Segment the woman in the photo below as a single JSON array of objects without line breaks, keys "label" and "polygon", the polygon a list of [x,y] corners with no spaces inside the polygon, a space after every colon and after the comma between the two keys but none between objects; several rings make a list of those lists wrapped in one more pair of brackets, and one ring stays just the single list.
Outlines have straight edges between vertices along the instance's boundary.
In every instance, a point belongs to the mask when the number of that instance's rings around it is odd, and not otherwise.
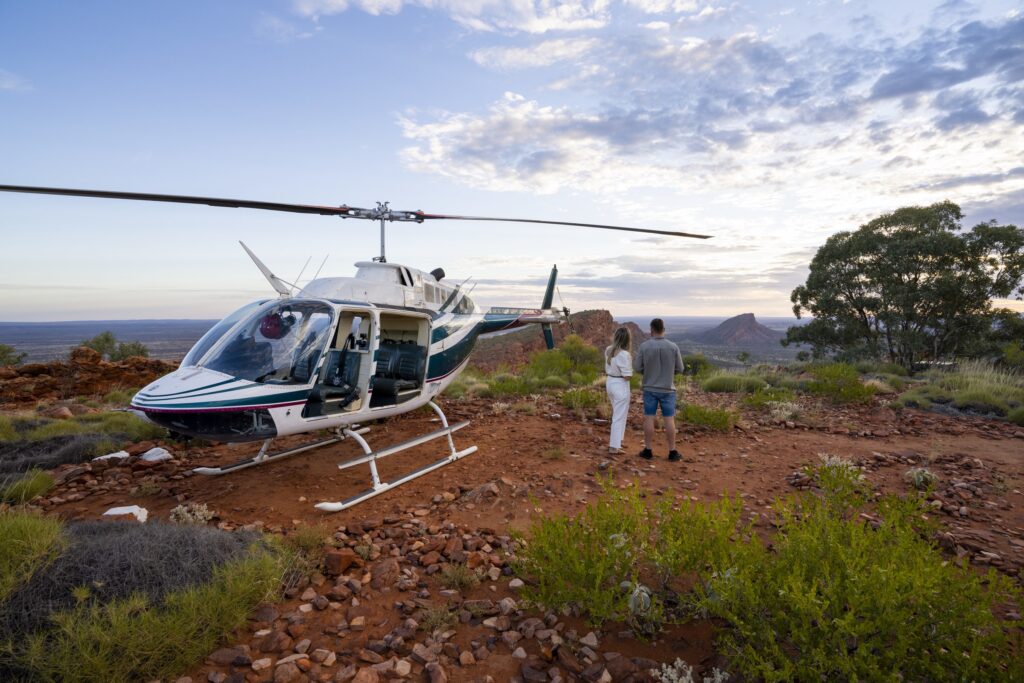
[{"label": "woman", "polygon": [[630,378],[633,373],[630,350],[631,341],[628,329],[620,326],[614,333],[612,343],[605,351],[606,388],[612,407],[612,418],[609,447],[609,453],[614,454],[622,453],[622,441],[625,429],[630,397]]}]

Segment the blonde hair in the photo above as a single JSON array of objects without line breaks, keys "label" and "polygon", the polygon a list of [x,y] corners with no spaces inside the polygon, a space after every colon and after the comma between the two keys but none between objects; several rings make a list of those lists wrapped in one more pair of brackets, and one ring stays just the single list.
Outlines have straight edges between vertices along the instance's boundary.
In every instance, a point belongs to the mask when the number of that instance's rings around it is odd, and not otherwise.
[{"label": "blonde hair", "polygon": [[621,350],[629,351],[631,346],[631,339],[629,331],[626,327],[619,327],[614,333],[612,340],[612,344],[606,349],[605,356],[606,362],[610,363],[613,357]]}]

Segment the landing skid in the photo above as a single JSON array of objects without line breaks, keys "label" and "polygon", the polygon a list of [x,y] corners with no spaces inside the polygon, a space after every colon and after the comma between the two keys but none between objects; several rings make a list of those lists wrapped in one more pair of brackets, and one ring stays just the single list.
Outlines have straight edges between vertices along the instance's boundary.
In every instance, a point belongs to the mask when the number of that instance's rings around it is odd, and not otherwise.
[{"label": "landing skid", "polygon": [[343,432],[332,437],[291,449],[271,454],[266,454],[273,439],[266,439],[256,456],[220,467],[198,467],[193,469],[193,473],[211,476],[216,476],[283,459],[316,448],[340,442],[353,437],[364,443],[360,435],[369,431],[369,427],[357,428],[353,430],[347,429]]},{"label": "landing skid", "polygon": [[[365,463],[369,464],[372,483],[372,488],[340,502],[325,502],[314,505],[317,509],[327,512],[336,512],[344,510],[366,500],[469,455],[477,451],[477,446],[472,446],[460,451],[456,450],[452,434],[469,425],[468,421],[449,426],[443,411],[433,402],[427,403],[437,414],[442,425],[442,429],[404,441],[376,452],[371,449],[358,431],[344,430],[344,436],[352,438],[363,448],[364,455],[339,464],[339,469],[344,469]],[[439,460],[411,472],[391,482],[381,482],[376,465],[376,460],[442,437],[447,437],[449,448],[449,455]]]}]

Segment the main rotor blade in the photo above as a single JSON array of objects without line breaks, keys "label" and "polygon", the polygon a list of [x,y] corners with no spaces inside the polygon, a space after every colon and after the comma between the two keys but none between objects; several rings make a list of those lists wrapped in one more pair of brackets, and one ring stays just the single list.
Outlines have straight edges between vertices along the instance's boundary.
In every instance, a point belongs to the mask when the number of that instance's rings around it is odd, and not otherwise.
[{"label": "main rotor blade", "polygon": [[709,239],[711,235],[706,235],[674,231],[596,224],[561,221],[530,219],[447,215],[435,214],[417,213],[424,219],[466,220],[528,223],[540,224],[572,226],[655,234],[702,239]]},{"label": "main rotor blade", "polygon": [[194,204],[233,208],[246,208],[311,214],[348,216],[350,209],[344,206],[340,207],[309,205],[234,199],[176,195],[111,191],[7,185],[0,185],[0,191],[115,199]]}]

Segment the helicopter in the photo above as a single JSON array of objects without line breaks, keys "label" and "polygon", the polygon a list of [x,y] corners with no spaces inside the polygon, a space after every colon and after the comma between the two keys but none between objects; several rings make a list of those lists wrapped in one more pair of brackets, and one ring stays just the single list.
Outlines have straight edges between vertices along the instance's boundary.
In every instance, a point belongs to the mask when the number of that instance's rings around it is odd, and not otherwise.
[{"label": "helicopter", "polygon": [[[130,411],[177,434],[221,442],[263,441],[256,455],[221,467],[195,467],[195,474],[217,476],[261,465],[349,439],[357,443],[363,454],[337,465],[341,469],[368,464],[371,488],[343,500],[316,502],[317,510],[339,512],[476,452],[477,446],[456,449],[453,434],[469,425],[469,420],[451,424],[435,400],[467,365],[478,337],[529,325],[540,325],[548,349],[555,347],[552,326],[568,319],[568,309],[552,308],[558,270],[552,267],[539,308],[492,307],[485,310],[470,298],[470,281],[450,284],[442,267],[428,272],[386,260],[386,230],[388,223],[445,220],[508,222],[579,227],[705,239],[708,235],[645,228],[546,220],[454,215],[392,210],[387,202],[372,208],[297,204],[181,195],[8,185],[0,185],[0,191],[39,194],[191,204],[313,214],[380,222],[380,254],[369,261],[357,261],[354,277],[315,277],[300,289],[277,276],[242,242],[242,246],[278,295],[246,304],[217,323],[196,342],[175,371],[145,386],[130,401]],[[436,414],[441,428],[374,451],[366,441],[367,423],[409,412],[428,405]],[[381,481],[376,461],[443,437],[449,450],[444,457],[390,481]],[[270,445],[276,438],[321,430],[332,432],[330,437],[271,454]]]}]

